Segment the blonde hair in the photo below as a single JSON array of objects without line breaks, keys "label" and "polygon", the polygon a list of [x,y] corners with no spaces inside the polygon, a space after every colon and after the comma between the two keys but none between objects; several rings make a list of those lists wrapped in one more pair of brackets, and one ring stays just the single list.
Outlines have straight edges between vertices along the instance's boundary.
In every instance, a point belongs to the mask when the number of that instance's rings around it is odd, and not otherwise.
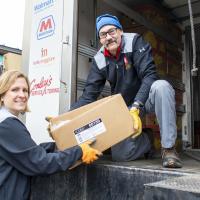
[{"label": "blonde hair", "polygon": [[[2,98],[12,85],[18,78],[24,78],[28,86],[28,98],[30,95],[30,86],[29,81],[26,75],[19,71],[15,70],[9,70],[5,72],[0,76],[0,107],[2,107],[2,102],[3,104]],[[25,112],[29,111],[28,107],[27,105],[24,111]]]}]

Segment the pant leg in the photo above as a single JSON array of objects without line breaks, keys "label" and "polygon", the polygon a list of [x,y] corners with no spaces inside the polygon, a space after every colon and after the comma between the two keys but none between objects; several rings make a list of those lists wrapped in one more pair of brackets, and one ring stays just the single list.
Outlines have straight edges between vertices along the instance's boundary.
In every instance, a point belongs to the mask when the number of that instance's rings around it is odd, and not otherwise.
[{"label": "pant leg", "polygon": [[141,135],[136,138],[128,138],[117,144],[112,147],[111,148],[112,159],[115,161],[129,161],[134,160],[145,155],[143,154],[146,153],[150,150],[151,146],[147,135],[144,133],[141,134]]},{"label": "pant leg", "polygon": [[167,81],[163,80],[156,80],[152,85],[150,90],[149,97],[145,105],[145,109],[147,113],[153,113],[155,112],[159,126],[160,130],[161,138],[161,143],[162,147],[167,148],[174,146],[177,135],[176,119],[175,100],[175,94],[174,90],[170,84]]}]

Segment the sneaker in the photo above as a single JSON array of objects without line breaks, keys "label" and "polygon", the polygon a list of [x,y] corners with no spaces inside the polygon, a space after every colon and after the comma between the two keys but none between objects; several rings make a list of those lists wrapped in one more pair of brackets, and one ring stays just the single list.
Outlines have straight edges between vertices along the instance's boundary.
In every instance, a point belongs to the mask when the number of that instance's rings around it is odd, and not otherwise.
[{"label": "sneaker", "polygon": [[179,158],[177,153],[174,147],[170,148],[162,148],[162,157],[163,167],[168,168],[181,168],[182,166],[182,164],[180,158]]},{"label": "sneaker", "polygon": [[147,135],[150,142],[151,147],[149,151],[148,152],[144,154],[145,159],[148,159],[153,158],[155,153],[154,140],[153,130],[150,128],[146,128],[144,129],[143,130],[144,134],[146,134]]}]

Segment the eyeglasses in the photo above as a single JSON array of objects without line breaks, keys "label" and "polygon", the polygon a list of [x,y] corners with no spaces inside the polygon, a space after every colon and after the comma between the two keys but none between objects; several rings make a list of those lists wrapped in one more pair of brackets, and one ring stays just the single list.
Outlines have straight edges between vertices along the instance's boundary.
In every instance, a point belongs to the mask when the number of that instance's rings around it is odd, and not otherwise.
[{"label": "eyeglasses", "polygon": [[101,32],[100,31],[99,36],[100,39],[104,39],[108,36],[106,35],[109,34],[111,36],[115,35],[117,31],[117,28],[113,28],[111,29],[110,29],[106,32]]}]

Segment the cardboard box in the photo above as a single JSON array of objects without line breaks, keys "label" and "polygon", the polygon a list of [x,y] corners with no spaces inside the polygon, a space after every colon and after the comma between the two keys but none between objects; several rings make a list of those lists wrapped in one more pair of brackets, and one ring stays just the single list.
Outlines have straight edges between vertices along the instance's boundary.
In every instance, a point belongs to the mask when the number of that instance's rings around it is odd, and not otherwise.
[{"label": "cardboard box", "polygon": [[118,143],[128,137],[133,135],[133,121],[128,109],[121,95],[117,93],[117,95],[110,96],[97,101],[72,111],[66,113],[54,118],[50,121],[52,133],[52,136],[56,143],[59,150],[63,150],[70,147],[80,144],[90,139],[96,138],[96,142],[91,146],[103,152],[105,150]]}]

